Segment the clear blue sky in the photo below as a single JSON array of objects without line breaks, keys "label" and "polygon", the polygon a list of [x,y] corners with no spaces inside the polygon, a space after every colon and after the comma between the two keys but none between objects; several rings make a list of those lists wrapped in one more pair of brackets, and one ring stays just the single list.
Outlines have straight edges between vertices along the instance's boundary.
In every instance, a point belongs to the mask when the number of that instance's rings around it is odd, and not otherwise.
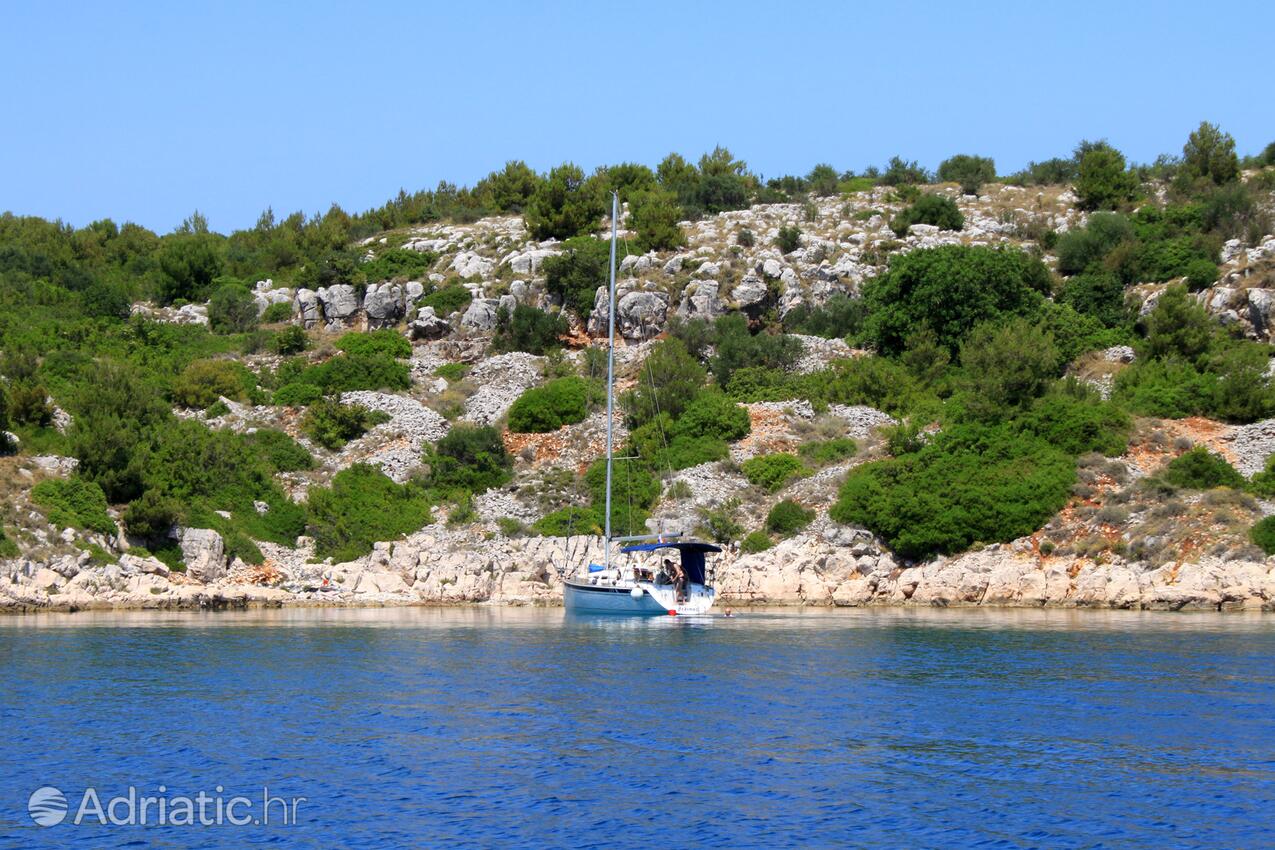
[{"label": "clear blue sky", "polygon": [[1269,61],[1275,6],[1270,0],[1211,4],[962,2],[676,2],[486,3],[471,0],[443,3],[9,3],[0,30],[0,208],[84,224],[101,217],[135,221],[165,233],[198,207],[219,231],[252,225],[261,210],[317,212],[336,202],[352,212],[381,204],[399,190],[432,187],[441,179],[468,184],[514,157],[543,170],[568,158],[586,167],[629,160],[654,164],[672,149],[692,158],[722,142],[764,176],[805,172],[820,160],[856,170],[900,154],[932,167],[956,151],[993,155],[1002,173],[1068,151],[1081,138],[1106,137],[1136,162],[1179,151],[1187,133],[1204,118],[1233,133],[1242,155],[1275,140]]}]

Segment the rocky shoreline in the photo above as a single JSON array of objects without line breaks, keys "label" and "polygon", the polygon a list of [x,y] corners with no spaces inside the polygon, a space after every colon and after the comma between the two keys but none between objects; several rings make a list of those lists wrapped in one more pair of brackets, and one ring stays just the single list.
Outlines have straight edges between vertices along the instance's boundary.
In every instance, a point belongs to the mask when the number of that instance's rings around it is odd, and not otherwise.
[{"label": "rocky shoreline", "polygon": [[[197,558],[202,568],[177,574],[155,559],[123,555],[119,563],[99,566],[64,558],[45,565],[15,560],[0,566],[0,613],[150,608],[176,610],[298,606],[383,606],[488,605],[553,607],[561,604],[560,568],[601,557],[597,541],[556,538],[496,538],[432,527],[395,543],[379,543],[369,556],[345,564],[311,563],[307,548],[268,547],[266,563],[255,567],[236,561],[225,570],[208,569],[208,557]],[[862,606],[1085,608],[1178,611],[1275,611],[1275,557],[1260,562],[1209,557],[1161,564],[1042,555],[1032,538],[915,565],[900,564],[865,531],[825,524],[817,531],[791,538],[764,552],[747,555],[728,550],[718,557],[716,572],[720,606]]]}]

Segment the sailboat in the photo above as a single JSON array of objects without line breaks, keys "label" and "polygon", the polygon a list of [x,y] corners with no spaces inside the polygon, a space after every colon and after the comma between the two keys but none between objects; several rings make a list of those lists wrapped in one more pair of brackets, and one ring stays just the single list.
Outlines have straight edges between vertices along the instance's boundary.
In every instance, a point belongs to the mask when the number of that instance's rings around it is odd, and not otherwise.
[{"label": "sailboat", "polygon": [[[564,578],[564,606],[571,613],[641,615],[691,615],[707,613],[716,598],[706,557],[710,554],[721,552],[720,548],[710,543],[682,538],[675,534],[661,534],[612,537],[612,491],[614,452],[614,368],[616,301],[616,249],[619,210],[618,193],[614,192],[612,198],[609,292],[609,339],[607,365],[607,421],[605,514],[602,564],[588,563],[583,572]],[[612,547],[621,543],[620,554],[629,556],[624,564],[613,563]]]}]

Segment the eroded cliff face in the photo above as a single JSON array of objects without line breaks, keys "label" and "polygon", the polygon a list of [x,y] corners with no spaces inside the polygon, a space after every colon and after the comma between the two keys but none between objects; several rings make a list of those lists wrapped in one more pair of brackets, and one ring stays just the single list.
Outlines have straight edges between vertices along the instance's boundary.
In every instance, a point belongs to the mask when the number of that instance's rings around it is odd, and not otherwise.
[{"label": "eroded cliff face", "polygon": [[[825,533],[796,536],[762,553],[744,555],[729,550],[716,557],[715,571],[720,607],[750,605],[1086,607],[1161,610],[1275,610],[1275,558],[1263,562],[1214,558],[1160,564],[1041,555],[1032,538],[913,566],[900,564],[864,531],[830,528]],[[0,580],[0,610],[124,608],[182,608],[293,605],[423,605],[478,604],[550,606],[561,605],[561,575],[603,556],[597,540],[553,538],[491,539],[441,528],[423,531],[395,544],[379,544],[373,553],[356,561],[336,564],[307,563],[308,551],[271,547],[266,563],[255,568],[236,561],[225,575],[204,580],[190,574],[172,573],[155,559],[126,557],[117,565],[76,567],[67,560],[43,566],[27,563]]]}]

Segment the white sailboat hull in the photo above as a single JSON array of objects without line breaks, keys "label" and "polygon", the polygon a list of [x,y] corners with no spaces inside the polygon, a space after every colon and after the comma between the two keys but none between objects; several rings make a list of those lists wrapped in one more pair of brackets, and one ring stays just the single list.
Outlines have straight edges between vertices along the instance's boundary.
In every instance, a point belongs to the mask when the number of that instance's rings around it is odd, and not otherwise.
[{"label": "white sailboat hull", "polygon": [[[674,587],[667,585],[657,586],[649,582],[620,582],[614,585],[595,585],[568,579],[564,584],[564,606],[571,613],[652,616],[676,614],[681,615],[704,614],[712,607],[716,591],[698,584],[688,584],[686,601],[678,604]],[[634,589],[641,591],[635,595]]]}]

